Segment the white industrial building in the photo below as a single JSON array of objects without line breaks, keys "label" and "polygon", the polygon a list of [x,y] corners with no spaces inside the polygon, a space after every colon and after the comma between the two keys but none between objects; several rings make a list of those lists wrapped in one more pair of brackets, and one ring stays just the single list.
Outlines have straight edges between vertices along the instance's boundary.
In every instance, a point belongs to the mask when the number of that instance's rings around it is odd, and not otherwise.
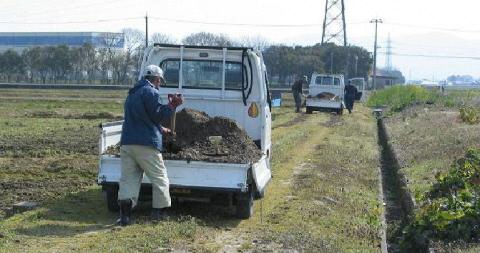
[{"label": "white industrial building", "polygon": [[10,49],[20,52],[27,48],[38,46],[51,46],[66,45],[72,47],[80,47],[85,44],[88,43],[92,44],[95,48],[104,48],[108,47],[120,50],[124,48],[124,33],[92,32],[0,32],[0,53]]}]

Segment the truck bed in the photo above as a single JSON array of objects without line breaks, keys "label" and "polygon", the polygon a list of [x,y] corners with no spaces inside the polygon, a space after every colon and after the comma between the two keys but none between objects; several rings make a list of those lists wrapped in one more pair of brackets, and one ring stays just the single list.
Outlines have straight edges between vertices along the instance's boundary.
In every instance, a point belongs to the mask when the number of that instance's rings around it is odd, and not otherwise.
[{"label": "truck bed", "polygon": [[[168,160],[164,161],[167,168],[168,177],[172,188],[188,188],[233,191],[246,191],[248,172],[250,167],[255,181],[269,182],[270,176],[269,171],[267,168],[267,160],[265,154],[259,161],[253,164],[243,164],[217,163],[198,161]],[[119,182],[121,171],[121,158],[116,156],[108,155],[101,155],[100,162],[100,167],[98,177],[98,184],[115,184]],[[150,184],[148,177],[144,176],[141,183]]]},{"label": "truck bed", "polygon": [[328,100],[315,98],[316,97],[311,97],[313,98],[307,98],[306,102],[306,106],[308,107],[319,108],[328,108],[337,109],[342,108],[343,102],[341,101]]}]

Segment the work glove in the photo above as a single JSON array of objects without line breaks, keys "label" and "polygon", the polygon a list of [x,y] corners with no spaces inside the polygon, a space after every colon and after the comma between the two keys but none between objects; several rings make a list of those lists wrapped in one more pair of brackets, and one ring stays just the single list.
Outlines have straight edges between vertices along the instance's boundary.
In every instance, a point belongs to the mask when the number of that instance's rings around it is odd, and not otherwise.
[{"label": "work glove", "polygon": [[168,102],[169,100],[168,106],[173,110],[175,110],[179,105],[183,104],[184,100],[182,95],[178,93],[174,94],[168,94]]}]

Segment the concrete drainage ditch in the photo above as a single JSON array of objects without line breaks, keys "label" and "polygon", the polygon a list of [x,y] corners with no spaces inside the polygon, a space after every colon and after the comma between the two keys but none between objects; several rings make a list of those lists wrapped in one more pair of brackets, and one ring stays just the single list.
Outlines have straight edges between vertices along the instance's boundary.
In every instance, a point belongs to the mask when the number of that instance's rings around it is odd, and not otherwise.
[{"label": "concrete drainage ditch", "polygon": [[382,253],[389,252],[399,252],[398,239],[401,234],[402,227],[407,223],[409,218],[413,212],[414,206],[414,202],[408,189],[405,177],[400,171],[400,167],[394,151],[389,142],[389,138],[384,123],[381,110],[375,110],[374,113],[377,119],[378,139],[378,143],[381,155],[380,158],[381,165],[380,170],[380,194],[384,204],[385,212],[382,218],[384,224],[381,232],[382,240]]}]

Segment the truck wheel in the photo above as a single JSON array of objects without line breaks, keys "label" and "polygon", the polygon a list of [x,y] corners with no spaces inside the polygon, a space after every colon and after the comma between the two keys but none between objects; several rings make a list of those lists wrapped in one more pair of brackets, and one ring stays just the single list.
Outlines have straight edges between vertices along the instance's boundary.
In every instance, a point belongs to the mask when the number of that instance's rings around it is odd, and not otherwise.
[{"label": "truck wheel", "polygon": [[343,115],[343,111],[344,111],[343,107],[339,109],[338,108],[337,113],[339,115]]},{"label": "truck wheel", "polygon": [[312,108],[307,106],[306,109],[306,113],[308,114],[312,114],[313,111]]},{"label": "truck wheel", "polygon": [[237,194],[236,213],[236,217],[242,219],[247,219],[251,217],[253,213],[253,192],[251,188],[245,193],[241,193]]},{"label": "truck wheel", "polygon": [[108,210],[112,212],[116,212],[119,210],[118,199],[118,186],[106,186],[104,189],[104,190],[106,194],[106,198]]}]

